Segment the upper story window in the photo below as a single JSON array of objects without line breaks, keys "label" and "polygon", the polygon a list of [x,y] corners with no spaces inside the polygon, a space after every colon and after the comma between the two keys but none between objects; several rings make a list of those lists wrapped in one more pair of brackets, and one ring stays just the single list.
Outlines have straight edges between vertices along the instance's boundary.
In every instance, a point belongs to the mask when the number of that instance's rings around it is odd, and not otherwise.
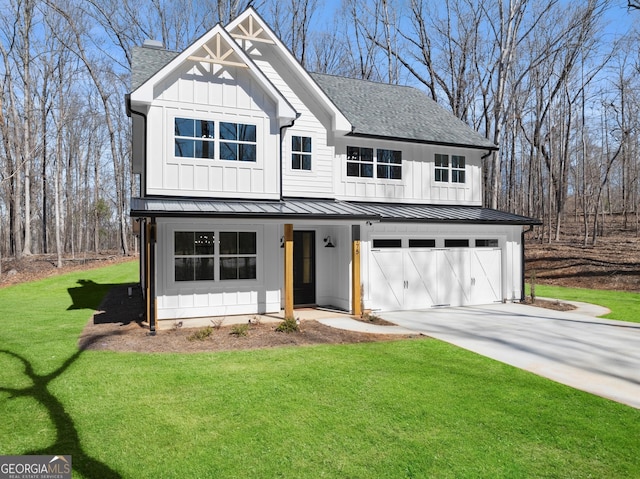
[{"label": "upper story window", "polygon": [[452,155],[452,159],[451,181],[454,183],[465,183],[465,157],[457,155]]},{"label": "upper story window", "polygon": [[435,181],[440,182],[449,182],[449,177],[448,175],[449,171],[449,160],[448,155],[439,154],[435,154]]},{"label": "upper story window", "polygon": [[[205,120],[182,118],[174,118],[174,156],[185,158],[222,159],[227,160],[256,162],[256,125],[249,125],[225,122],[217,122]],[[216,139],[219,144],[219,156],[216,156]],[[215,127],[220,128],[217,132]]]},{"label": "upper story window", "polygon": [[224,122],[220,122],[220,159],[236,161],[247,161],[256,162],[256,125],[250,125]]},{"label": "upper story window", "polygon": [[347,146],[347,176],[370,178],[374,178],[374,171],[376,172],[376,177],[383,179],[401,179],[402,175],[401,171],[402,167],[402,151],[383,149],[376,149],[375,164],[376,168],[374,169],[374,150],[371,148]]},{"label": "upper story window", "polygon": [[355,147],[347,146],[347,176],[364,177],[373,178],[373,148]]},{"label": "upper story window", "polygon": [[401,179],[401,171],[402,155],[401,151],[382,149],[377,149],[377,178],[394,179]]},{"label": "upper story window", "polygon": [[211,121],[180,118],[175,118],[174,126],[175,142],[175,156],[191,158],[206,158],[211,159],[215,158],[215,122]]},{"label": "upper story window", "polygon": [[455,155],[451,155],[451,162],[449,162],[449,155],[439,154],[435,154],[435,173],[434,178],[436,182],[465,183],[466,179],[465,175],[466,161],[465,156]]},{"label": "upper story window", "polygon": [[292,136],[292,169],[311,171],[312,157],[312,140],[310,137],[296,136]]}]

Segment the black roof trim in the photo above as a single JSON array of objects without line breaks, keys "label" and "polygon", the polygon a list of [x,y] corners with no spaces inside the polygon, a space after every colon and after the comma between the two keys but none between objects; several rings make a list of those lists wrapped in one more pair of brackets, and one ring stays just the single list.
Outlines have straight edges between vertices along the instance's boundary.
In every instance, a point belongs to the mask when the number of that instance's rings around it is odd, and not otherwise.
[{"label": "black roof trim", "polygon": [[351,132],[344,136],[351,137],[371,139],[391,141],[400,141],[405,143],[424,144],[449,147],[470,149],[475,150],[498,151],[500,147],[494,146],[483,146],[466,144],[435,141],[427,140],[414,139],[402,137],[378,135],[354,132]]}]

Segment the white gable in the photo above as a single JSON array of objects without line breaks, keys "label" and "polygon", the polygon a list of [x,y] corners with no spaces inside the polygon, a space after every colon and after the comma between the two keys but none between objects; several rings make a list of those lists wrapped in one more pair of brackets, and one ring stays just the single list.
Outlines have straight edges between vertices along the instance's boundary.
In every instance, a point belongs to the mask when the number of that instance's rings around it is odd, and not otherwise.
[{"label": "white gable", "polygon": [[265,43],[271,43],[277,47],[277,52],[284,62],[288,64],[292,72],[297,76],[297,80],[304,83],[307,88],[312,94],[315,100],[324,107],[331,118],[332,128],[338,136],[352,131],[352,125],[307,72],[254,9],[250,7],[227,26],[227,30],[233,38],[242,43],[247,50],[252,44]]},{"label": "white gable", "polygon": [[236,68],[245,68],[256,82],[275,103],[276,107],[276,112],[280,125],[286,125],[297,117],[297,112],[286,99],[239,46],[221,25],[217,26],[204,35],[146,81],[131,94],[131,100],[133,105],[149,105],[158,96],[158,90],[169,77],[182,66],[188,64],[198,65],[213,70],[216,66]]}]

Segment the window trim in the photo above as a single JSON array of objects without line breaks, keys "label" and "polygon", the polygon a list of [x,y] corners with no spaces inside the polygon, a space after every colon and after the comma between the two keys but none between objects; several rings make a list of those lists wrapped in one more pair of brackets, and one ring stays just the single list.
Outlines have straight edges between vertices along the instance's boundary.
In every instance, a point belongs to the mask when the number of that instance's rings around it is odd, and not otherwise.
[{"label": "window trim", "polygon": [[[172,271],[170,278],[171,284],[175,287],[179,287],[185,285],[209,287],[213,284],[220,286],[240,284],[243,282],[257,282],[260,278],[260,270],[263,259],[261,244],[263,239],[260,229],[252,229],[244,228],[239,225],[234,225],[229,227],[209,228],[204,227],[200,228],[196,228],[191,225],[182,225],[176,224],[169,227],[167,231],[168,238],[167,247],[171,260],[167,265]],[[203,255],[176,255],[175,251],[176,245],[175,237],[177,233],[211,233],[214,237],[214,253]],[[178,258],[188,258],[202,257],[213,258],[213,279],[176,280],[175,260]],[[251,278],[221,279],[221,259],[231,257],[255,257],[255,277]],[[220,243],[222,233],[253,233],[255,240],[255,253],[251,254],[221,254]]]},{"label": "window trim", "polygon": [[[169,130],[168,141],[168,152],[165,162],[171,164],[210,164],[215,161],[227,165],[242,164],[244,168],[257,166],[261,167],[262,157],[260,146],[262,142],[262,127],[258,117],[254,123],[244,123],[245,118],[227,117],[206,114],[198,115],[193,112],[176,112],[169,115],[167,121]],[[205,140],[214,144],[213,157],[183,156],[177,156],[175,151],[176,139],[190,140],[197,141],[202,139],[198,137],[187,137],[175,135],[176,120],[204,121],[214,123],[214,134]],[[255,142],[239,140],[226,140],[222,138],[220,127],[224,123],[229,123],[237,125],[253,127],[255,132]],[[254,147],[255,157],[251,160],[242,161],[238,159],[232,160],[221,158],[221,146],[224,142],[237,145],[249,145]],[[237,150],[237,155],[241,153]]]},{"label": "window trim", "polygon": [[[346,176],[354,178],[375,178],[375,169],[374,152],[374,148],[370,147],[360,146],[352,146],[346,145]],[[349,165],[358,165],[358,175],[349,175]],[[370,150],[370,161],[366,160],[362,160],[362,150]],[[357,159],[349,159],[349,149],[357,150]],[[371,175],[362,175],[364,165],[365,166],[370,166],[371,170]]]},{"label": "window trim", "polygon": [[[313,172],[313,143],[314,143],[312,135],[294,134],[292,132],[290,144],[291,148],[291,162],[289,166],[292,171],[303,172]],[[299,137],[300,141],[301,150],[294,150],[294,139]],[[298,168],[294,167],[294,156],[300,156],[300,167]],[[308,139],[310,148],[309,152],[304,152],[304,139]],[[305,156],[309,158],[309,168],[303,168],[304,164],[303,160]]]},{"label": "window trim", "polygon": [[[398,182],[403,180],[403,150],[384,147],[380,147],[353,145],[346,145],[345,154],[345,164],[343,172],[345,179],[354,178],[359,178],[367,180]],[[381,152],[389,152],[392,156],[399,156],[399,162],[387,161],[378,161],[381,156]],[[362,150],[371,150],[371,161],[362,161]],[[358,165],[358,175],[349,175],[348,170],[350,165]],[[358,149],[358,159],[349,159],[349,149]],[[371,166],[372,172],[371,176],[362,176],[363,166]],[[390,172],[397,168],[399,172],[399,178],[392,178]],[[378,176],[382,168],[388,171],[387,176]]]},{"label": "window trim", "polygon": [[[434,153],[433,183],[437,185],[462,186],[460,185],[468,186],[466,170],[467,164],[467,155],[439,153]],[[454,166],[454,163],[460,162],[461,160],[464,166]],[[443,164],[445,160],[447,164]]]}]

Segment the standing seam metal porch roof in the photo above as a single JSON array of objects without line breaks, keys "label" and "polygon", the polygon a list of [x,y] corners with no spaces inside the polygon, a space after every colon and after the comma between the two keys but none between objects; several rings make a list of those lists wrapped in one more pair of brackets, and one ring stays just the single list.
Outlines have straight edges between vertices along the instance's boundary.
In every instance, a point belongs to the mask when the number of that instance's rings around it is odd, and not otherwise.
[{"label": "standing seam metal porch roof", "polygon": [[152,198],[132,198],[131,203],[131,217],[169,217],[281,219],[285,220],[302,219],[398,222],[492,224],[531,225],[540,224],[539,220],[528,217],[476,206],[376,203],[329,200],[287,199],[282,201],[272,200],[245,201],[241,200],[211,199]]}]

